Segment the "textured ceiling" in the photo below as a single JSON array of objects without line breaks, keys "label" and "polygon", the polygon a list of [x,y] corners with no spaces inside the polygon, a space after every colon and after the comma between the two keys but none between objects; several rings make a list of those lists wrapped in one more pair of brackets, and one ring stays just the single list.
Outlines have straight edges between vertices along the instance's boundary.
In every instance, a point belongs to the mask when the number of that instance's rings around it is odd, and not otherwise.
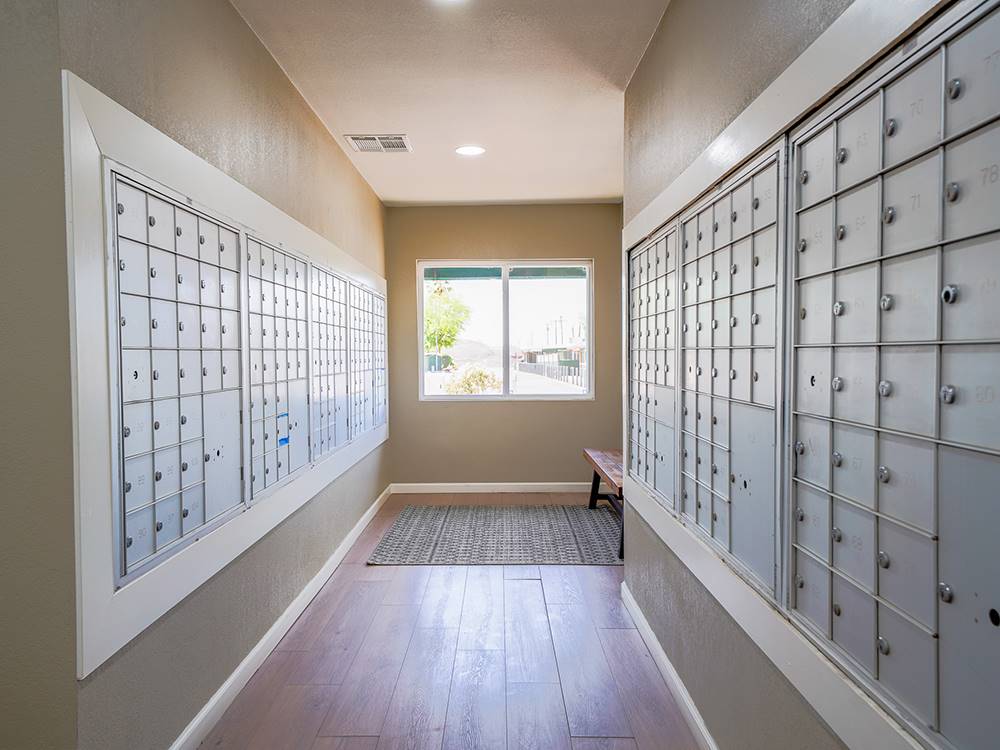
[{"label": "textured ceiling", "polygon": [[[622,194],[623,90],[669,0],[231,0],[382,199],[389,204],[619,200]],[[341,136],[346,133],[407,133],[414,149],[408,154],[355,153]],[[488,153],[477,158],[459,157],[453,149],[467,143],[484,145]]]}]

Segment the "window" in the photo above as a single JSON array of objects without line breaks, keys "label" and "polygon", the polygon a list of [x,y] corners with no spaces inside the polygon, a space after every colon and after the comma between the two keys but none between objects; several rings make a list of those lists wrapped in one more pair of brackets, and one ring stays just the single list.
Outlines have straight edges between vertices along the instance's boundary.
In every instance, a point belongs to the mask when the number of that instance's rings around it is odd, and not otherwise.
[{"label": "window", "polygon": [[592,397],[592,261],[537,261],[483,262],[449,261],[419,262],[417,267],[420,332],[420,398],[429,400],[480,399],[575,399]]}]

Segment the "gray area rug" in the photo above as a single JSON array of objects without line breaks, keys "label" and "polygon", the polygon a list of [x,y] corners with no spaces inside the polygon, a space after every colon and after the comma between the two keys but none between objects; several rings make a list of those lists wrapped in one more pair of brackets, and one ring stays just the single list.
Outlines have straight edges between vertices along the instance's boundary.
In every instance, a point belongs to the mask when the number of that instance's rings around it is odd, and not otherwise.
[{"label": "gray area rug", "polygon": [[618,554],[621,525],[617,515],[605,504],[592,511],[586,506],[559,505],[461,506],[419,506],[407,505],[381,539],[368,561],[369,565],[428,565],[548,564],[620,565]]}]

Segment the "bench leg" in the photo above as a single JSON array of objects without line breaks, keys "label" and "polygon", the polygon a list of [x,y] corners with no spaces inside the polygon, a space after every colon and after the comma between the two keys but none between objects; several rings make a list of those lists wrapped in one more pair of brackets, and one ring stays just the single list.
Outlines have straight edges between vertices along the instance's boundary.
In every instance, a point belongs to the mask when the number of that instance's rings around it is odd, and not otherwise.
[{"label": "bench leg", "polygon": [[595,471],[593,475],[590,494],[589,505],[589,509],[596,509],[599,497],[600,475]]},{"label": "bench leg", "polygon": [[621,531],[620,542],[619,555],[619,559],[624,559],[624,502],[622,499]]}]

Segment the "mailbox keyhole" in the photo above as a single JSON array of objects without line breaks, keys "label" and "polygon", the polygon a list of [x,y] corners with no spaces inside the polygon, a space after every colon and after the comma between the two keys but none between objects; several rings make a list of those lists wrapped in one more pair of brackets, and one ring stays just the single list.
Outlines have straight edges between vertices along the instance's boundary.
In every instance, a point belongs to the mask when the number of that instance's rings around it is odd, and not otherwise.
[{"label": "mailbox keyhole", "polygon": [[816,384],[816,380],[815,376],[811,376],[810,379],[810,384],[811,386],[815,386]]},{"label": "mailbox keyhole", "polygon": [[996,608],[992,608],[989,612],[989,619],[992,625],[1000,628],[1000,613]]},{"label": "mailbox keyhole", "polygon": [[219,449],[218,448],[216,453],[217,457],[221,457],[221,450]]},{"label": "mailbox keyhole", "polygon": [[138,370],[134,370],[133,373],[133,378],[134,380],[138,380],[139,379],[139,375]]}]

